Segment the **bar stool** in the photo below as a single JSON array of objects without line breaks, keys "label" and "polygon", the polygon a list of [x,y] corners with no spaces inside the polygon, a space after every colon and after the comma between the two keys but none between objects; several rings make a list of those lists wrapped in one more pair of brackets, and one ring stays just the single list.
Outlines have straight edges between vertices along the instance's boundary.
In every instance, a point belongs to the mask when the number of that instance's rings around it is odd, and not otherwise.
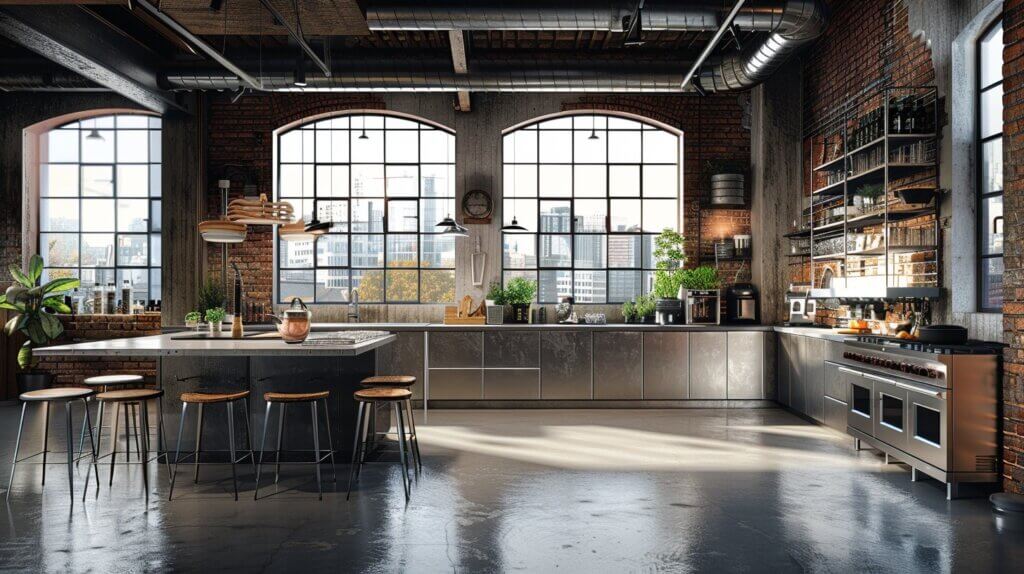
[{"label": "bar stool", "polygon": [[[416,376],[406,375],[377,375],[363,379],[360,384],[365,387],[372,388],[398,388],[411,390],[417,380]],[[413,411],[410,400],[403,403],[408,417],[409,435],[417,476],[422,470],[422,465]],[[371,426],[374,437],[376,436],[375,417],[371,417]]]},{"label": "bar stool", "polygon": [[[121,404],[125,406],[126,417],[130,405],[138,405],[140,415],[139,424],[142,428],[141,441],[136,427],[135,437],[137,444],[137,453],[143,476],[145,499],[148,505],[149,495],[148,468],[150,447],[149,440],[150,434],[148,401],[153,400],[159,401],[165,392],[161,389],[124,389],[104,392],[96,394],[93,399],[99,403],[97,428],[101,430],[106,403],[114,403],[115,407],[114,419],[115,423],[115,429],[111,436],[111,455],[109,485],[112,486],[116,464],[117,444],[116,424]],[[163,431],[161,423],[158,429],[158,448],[163,442]],[[130,439],[126,427],[125,442],[125,450],[129,449]],[[97,440],[96,450],[100,450],[101,435]],[[157,460],[161,456],[158,451]],[[127,455],[124,463],[128,463]],[[166,462],[167,456],[165,452],[164,457]],[[97,498],[99,493],[97,488]]]},{"label": "bar stool", "polygon": [[398,424],[401,465],[406,501],[410,498],[409,464],[407,455],[406,436],[402,404],[411,400],[412,392],[406,389],[377,387],[357,390],[353,395],[358,404],[357,424],[353,448],[352,464],[350,472],[348,492],[346,498],[350,498],[353,479],[358,473],[360,466],[364,463],[366,441],[369,430],[369,420],[373,413],[377,402],[384,402],[393,404]]},{"label": "bar stool", "polygon": [[[272,407],[275,403],[279,406],[278,429],[275,462],[275,477],[274,484],[278,483],[280,468],[280,457],[284,426],[286,405],[300,403],[309,403],[313,428],[313,441],[315,453],[313,462],[320,501],[323,493],[321,483],[320,464],[329,457],[331,461],[333,481],[337,484],[337,477],[327,401],[329,391],[308,393],[288,393],[266,392],[263,396],[267,404],[266,409],[259,461],[256,466],[256,488],[254,494],[254,500],[258,500],[258,491],[268,428]],[[322,401],[326,425],[329,451],[327,455],[321,455],[319,436],[318,406]]]},{"label": "bar stool", "polygon": [[[238,501],[237,475],[235,465],[248,457],[252,463],[255,471],[255,458],[252,448],[249,420],[248,397],[250,393],[246,390],[228,393],[188,392],[181,394],[182,408],[174,467],[171,473],[171,482],[168,500],[172,499],[174,487],[178,466],[181,461],[180,455],[182,440],[182,431],[185,425],[188,407],[191,403],[199,405],[195,451],[191,455],[194,459],[195,468],[194,483],[198,483],[204,406],[208,404],[225,404],[228,417],[228,430],[229,446],[234,492],[234,499]],[[236,459],[234,424],[234,404],[242,400],[244,412],[246,441],[249,448],[248,454]]]},{"label": "bar stool", "polygon": [[[123,374],[114,374],[90,377],[86,378],[82,383],[98,393],[106,392],[116,388],[120,388],[130,385],[140,385],[145,381],[141,375]],[[126,437],[129,432],[129,405],[131,408],[131,421],[135,422],[137,414],[135,408],[138,403],[127,403],[124,416]],[[85,423],[83,418],[83,425],[80,434],[79,454],[76,465],[84,455]],[[102,429],[96,428],[95,433],[97,444],[102,440]],[[140,452],[139,447],[137,424],[134,433],[137,454]],[[126,461],[130,456],[130,449],[126,440]],[[117,425],[119,418],[115,416],[115,425],[114,430],[115,436],[118,431]],[[160,419],[162,431],[162,415]]]},{"label": "bar stool", "polygon": [[[42,479],[41,484],[45,485],[49,432],[50,405],[54,402],[63,402],[65,407],[66,422],[67,460],[70,496],[73,505],[74,499],[74,485],[73,481],[74,465],[73,431],[71,405],[75,401],[82,401],[85,413],[86,423],[90,430],[90,446],[92,450],[92,466],[96,467],[96,454],[88,408],[86,399],[95,392],[91,389],[66,387],[43,389],[22,393],[19,397],[23,403],[14,453],[10,478],[6,496],[9,501],[17,463],[42,455],[42,463],[28,463],[32,464],[42,464]],[[37,402],[44,403],[44,434],[42,451],[19,460],[18,456],[27,406]],[[83,493],[87,490],[89,477],[87,475]],[[97,489],[99,488],[97,467]]]}]

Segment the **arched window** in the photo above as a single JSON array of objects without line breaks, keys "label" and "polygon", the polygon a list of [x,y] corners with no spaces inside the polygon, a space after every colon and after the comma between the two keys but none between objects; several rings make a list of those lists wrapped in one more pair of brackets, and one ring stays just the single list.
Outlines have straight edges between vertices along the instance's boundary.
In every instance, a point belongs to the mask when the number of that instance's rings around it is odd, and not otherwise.
[{"label": "arched window", "polygon": [[978,46],[978,129],[977,133],[978,159],[978,218],[978,277],[979,311],[1001,313],[1003,301],[1003,145],[1003,22],[1000,18],[980,38]]},{"label": "arched window", "polygon": [[161,118],[146,115],[116,114],[77,120],[39,135],[39,218],[38,245],[45,264],[44,280],[70,276],[79,277],[83,291],[90,292],[94,285],[122,287],[126,280],[132,285],[132,300],[161,300]]},{"label": "arched window", "polygon": [[377,113],[356,113],[314,121],[277,133],[277,198],[292,203],[307,223],[314,218],[332,224],[328,232],[312,241],[286,241],[278,238],[276,260],[276,293],[279,303],[298,297],[309,303],[336,303],[350,301],[352,289],[358,289],[360,301],[378,303],[443,303],[455,300],[455,244],[452,236],[441,235],[437,223],[454,211],[454,131],[406,116]]},{"label": "arched window", "polygon": [[654,237],[666,228],[681,230],[682,181],[681,172],[682,134],[667,126],[634,116],[587,112],[562,114],[510,128],[503,136],[503,221],[506,226],[514,219],[527,231],[503,232],[503,281],[522,275],[538,282],[538,300],[550,304],[565,296],[574,296],[577,303],[619,303],[650,292],[655,264],[652,254]]}]

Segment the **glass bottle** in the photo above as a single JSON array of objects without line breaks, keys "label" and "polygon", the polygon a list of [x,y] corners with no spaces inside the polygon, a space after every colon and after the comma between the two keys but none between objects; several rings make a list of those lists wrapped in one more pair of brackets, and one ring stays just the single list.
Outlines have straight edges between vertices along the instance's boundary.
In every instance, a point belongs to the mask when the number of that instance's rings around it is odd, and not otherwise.
[{"label": "glass bottle", "polygon": [[116,314],[116,291],[114,281],[109,281],[105,291],[105,297],[106,303],[103,312],[106,314]]},{"label": "glass bottle", "polygon": [[129,314],[130,312],[132,286],[129,279],[123,279],[120,296],[122,303],[122,310],[125,314]]},{"label": "glass bottle", "polygon": [[98,282],[94,282],[92,296],[92,314],[102,314],[104,297],[102,288]]}]

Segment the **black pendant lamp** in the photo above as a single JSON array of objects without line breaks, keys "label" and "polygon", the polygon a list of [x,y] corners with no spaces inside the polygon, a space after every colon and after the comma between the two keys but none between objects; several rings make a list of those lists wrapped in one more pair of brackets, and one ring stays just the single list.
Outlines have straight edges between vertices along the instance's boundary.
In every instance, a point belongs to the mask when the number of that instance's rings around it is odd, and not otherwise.
[{"label": "black pendant lamp", "polygon": [[520,225],[517,219],[515,211],[516,201],[516,164],[515,160],[516,150],[515,142],[513,140],[512,145],[513,146],[512,153],[512,186],[513,216],[511,222],[502,226],[500,231],[507,232],[522,232],[527,230],[524,226]]}]

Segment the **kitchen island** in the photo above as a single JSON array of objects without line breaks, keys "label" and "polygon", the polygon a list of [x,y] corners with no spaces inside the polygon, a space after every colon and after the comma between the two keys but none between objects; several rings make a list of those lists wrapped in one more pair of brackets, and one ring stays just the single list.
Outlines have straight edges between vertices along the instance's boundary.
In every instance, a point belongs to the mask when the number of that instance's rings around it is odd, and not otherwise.
[{"label": "kitchen island", "polygon": [[[345,344],[328,341],[315,344],[286,344],[272,331],[250,331],[243,339],[232,339],[227,331],[214,339],[194,339],[196,333],[182,332],[143,337],[115,339],[41,348],[34,351],[40,357],[149,357],[157,360],[156,385],[165,391],[162,410],[168,429],[177,429],[182,404],[179,398],[182,393],[194,391],[214,392],[247,390],[251,392],[249,421],[251,429],[262,429],[266,404],[262,397],[265,392],[311,392],[329,390],[331,394],[328,402],[331,430],[337,450],[344,452],[352,443],[356,408],[352,396],[363,378],[374,374],[378,353],[396,341],[397,337],[390,333],[354,344]],[[286,413],[288,433],[283,441],[285,450],[310,450],[311,423],[308,412],[292,409]],[[207,411],[203,441],[204,451],[225,451],[228,445],[225,409],[212,408]],[[187,428],[183,437],[184,450],[195,443],[194,429]],[[245,445],[242,425],[236,425],[238,445]],[[167,448],[176,448],[176,434],[168,432]],[[387,424],[386,413],[381,412],[382,424]]]}]

